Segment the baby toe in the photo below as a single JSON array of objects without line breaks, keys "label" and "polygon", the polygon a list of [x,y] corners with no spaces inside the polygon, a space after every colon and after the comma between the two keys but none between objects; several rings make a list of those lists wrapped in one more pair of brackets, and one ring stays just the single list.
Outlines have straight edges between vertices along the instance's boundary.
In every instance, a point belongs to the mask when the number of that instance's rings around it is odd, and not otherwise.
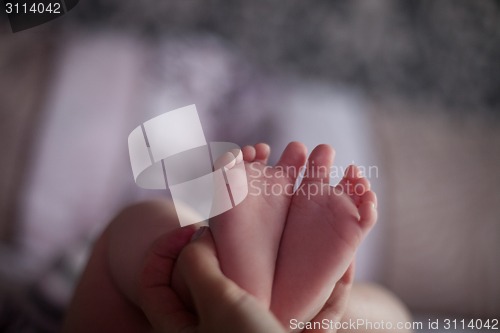
[{"label": "baby toe", "polygon": [[330,178],[330,169],[333,163],[335,153],[332,147],[328,145],[323,144],[317,146],[311,153],[308,159],[306,169],[303,180],[304,182],[309,181],[315,182],[317,181],[329,184]]},{"label": "baby toe", "polygon": [[352,164],[353,165],[349,165],[345,172],[344,177],[352,181],[354,181],[360,178],[361,178],[361,173],[359,169],[356,165]]},{"label": "baby toe", "polygon": [[347,194],[353,199],[357,207],[362,202],[362,198],[370,189],[370,182],[365,178],[359,178],[354,181],[352,185],[351,192]]},{"label": "baby toe", "polygon": [[360,217],[359,223],[367,229],[371,228],[375,223],[377,219],[377,211],[376,207],[377,203],[377,199],[375,193],[371,191],[367,191],[360,199],[361,200],[358,209]]},{"label": "baby toe", "polygon": [[359,199],[366,191],[370,189],[370,183],[366,178],[362,177],[358,167],[354,165],[350,165],[346,170],[343,177],[339,183],[336,187],[336,189],[346,194],[354,200],[357,206],[360,203]]},{"label": "baby toe", "polygon": [[256,150],[254,146],[246,145],[248,146],[246,146],[242,148],[243,158],[245,162],[252,162],[255,160],[256,154]]},{"label": "baby toe", "polygon": [[254,146],[256,152],[255,156],[255,160],[264,164],[268,164],[267,163],[270,153],[270,146],[267,144],[263,143],[259,143]]},{"label": "baby toe", "polygon": [[287,176],[294,180],[298,177],[300,169],[303,167],[306,162],[307,156],[307,149],[303,143],[297,142],[292,142],[287,145],[275,167],[286,170]]},{"label": "baby toe", "polygon": [[364,202],[369,202],[373,203],[374,207],[377,208],[377,197],[374,191],[369,190],[361,197],[363,203]]}]

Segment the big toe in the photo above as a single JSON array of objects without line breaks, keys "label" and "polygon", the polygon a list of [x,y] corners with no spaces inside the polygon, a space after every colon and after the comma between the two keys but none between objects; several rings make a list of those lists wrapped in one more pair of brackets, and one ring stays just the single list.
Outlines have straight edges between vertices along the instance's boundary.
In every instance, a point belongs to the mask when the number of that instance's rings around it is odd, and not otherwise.
[{"label": "big toe", "polygon": [[298,176],[302,167],[303,167],[306,161],[307,157],[307,149],[303,143],[297,142],[292,142],[287,145],[275,167],[285,169],[288,176],[294,181]]},{"label": "big toe", "polygon": [[303,181],[319,181],[329,183],[330,175],[330,169],[333,163],[335,153],[332,147],[325,144],[321,144],[316,147],[311,153],[307,162],[306,171],[304,175]]}]

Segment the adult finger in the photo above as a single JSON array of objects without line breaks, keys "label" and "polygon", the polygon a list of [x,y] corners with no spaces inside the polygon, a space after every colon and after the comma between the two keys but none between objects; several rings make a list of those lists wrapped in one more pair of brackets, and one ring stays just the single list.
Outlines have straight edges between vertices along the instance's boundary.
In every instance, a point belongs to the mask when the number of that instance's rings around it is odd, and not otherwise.
[{"label": "adult finger", "polygon": [[229,279],[225,277],[220,268],[213,239],[208,228],[204,228],[199,237],[186,247],[179,258],[178,265],[190,291],[200,320],[199,330],[205,332],[215,332],[226,331],[259,333],[264,332],[285,332],[271,312],[262,305],[252,296],[246,292]]},{"label": "adult finger", "polygon": [[329,298],[322,309],[310,322],[329,323],[324,328],[303,330],[304,332],[311,333],[329,333],[336,332],[335,323],[339,323],[345,311],[347,304],[350,291],[351,290],[354,278],[354,260],[342,277],[336,284]]},{"label": "adult finger", "polygon": [[196,323],[196,319],[193,314],[189,313],[177,295],[170,286],[173,267],[181,251],[190,240],[196,228],[191,227],[187,227],[174,230],[163,235],[156,241],[148,252],[146,256],[142,272],[139,278],[139,305],[152,325],[156,330],[175,333],[185,331],[187,327],[193,327]]}]

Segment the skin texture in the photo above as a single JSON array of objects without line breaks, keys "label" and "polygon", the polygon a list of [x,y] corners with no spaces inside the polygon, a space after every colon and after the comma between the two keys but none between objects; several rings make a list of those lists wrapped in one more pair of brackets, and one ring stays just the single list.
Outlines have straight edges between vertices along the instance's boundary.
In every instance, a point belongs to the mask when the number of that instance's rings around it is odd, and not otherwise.
[{"label": "skin texture", "polygon": [[339,185],[334,188],[329,185],[329,170],[333,163],[334,151],[330,146],[320,145],[313,150],[309,158],[304,178],[291,203],[288,217],[282,239],[276,269],[271,308],[285,326],[293,317],[303,321],[313,317],[321,308],[335,285],[346,271],[353,260],[357,249],[363,239],[376,222],[377,214],[375,207],[376,203],[376,196],[370,189],[369,181],[359,175],[359,170],[354,166],[349,167]]},{"label": "skin texture", "polygon": [[[363,202],[377,203],[374,195],[365,200],[366,194],[345,197],[349,219],[344,220],[354,235],[361,229],[359,236],[354,238],[353,249],[337,256],[334,262],[343,264],[336,268],[326,265],[327,269],[317,270],[319,278],[306,278],[302,281],[321,291],[321,299],[304,299],[307,304],[302,308],[289,308],[280,313],[276,306],[271,313],[269,307],[271,297],[268,278],[281,270],[287,271],[296,266],[283,264],[287,254],[294,252],[278,243],[276,251],[260,262],[261,272],[267,278],[255,287],[265,286],[259,297],[245,288],[234,277],[228,280],[223,262],[214,226],[198,240],[187,245],[195,230],[195,225],[179,229],[175,210],[172,204],[164,200],[142,203],[126,208],[110,224],[96,243],[91,257],[77,288],[64,325],[64,332],[148,332],[153,328],[161,332],[174,332],[182,326],[189,327],[185,332],[224,332],[230,327],[229,331],[248,332],[259,332],[263,330],[279,332],[279,321],[287,332],[289,325],[284,319],[298,309],[300,313],[309,313],[311,322],[326,319],[338,321],[356,317],[360,308],[365,309],[360,315],[364,316],[371,311],[371,307],[399,309],[390,313],[375,312],[380,320],[396,320],[404,318],[404,307],[393,298],[386,297],[383,290],[374,297],[372,302],[364,302],[361,296],[349,301],[353,275],[352,255],[357,245],[371,225],[370,209],[374,207]],[[265,167],[269,150],[267,145],[243,148],[245,163],[259,163],[259,167]],[[352,167],[353,175],[346,174],[339,187],[346,190],[353,186],[353,181],[370,186],[358,176]],[[305,257],[319,257],[315,247],[305,241],[297,250]],[[297,229],[298,222],[291,222],[289,211],[286,223],[275,222],[283,231],[283,243],[289,227]],[[331,198],[327,197],[324,201],[309,202],[313,207],[330,209]],[[284,153],[281,161],[282,165],[299,164],[300,159],[293,162],[294,157]],[[236,232],[238,223],[231,223],[232,227],[220,230],[218,236],[224,238],[224,232]],[[251,238],[239,238],[240,246],[251,250]],[[292,196],[289,208],[307,206],[307,201],[292,203],[296,198]],[[334,157],[328,157],[328,148],[323,147],[318,154],[326,157],[325,164]],[[316,269],[300,259],[295,264],[303,265],[302,269]],[[273,259],[278,258],[278,265],[266,271]],[[311,210],[310,220],[324,212]],[[296,214],[307,217],[307,210],[297,210]],[[262,210],[269,206],[262,204],[255,208]],[[331,332],[328,330],[312,330],[307,332]],[[337,230],[334,223],[328,233]],[[266,318],[260,327],[258,321],[262,318]],[[357,226],[352,227],[354,214]],[[182,284],[175,285],[175,276]],[[345,229],[342,223],[337,232]],[[239,245],[229,241],[223,244]],[[305,297],[299,291],[296,297]],[[292,283],[286,279],[279,283]],[[362,294],[371,292],[369,287]],[[299,144],[294,143],[295,147],[301,149]],[[359,303],[368,303],[362,308]],[[277,300],[273,294],[273,303]],[[350,317],[343,316],[344,312]]]},{"label": "skin texture", "polygon": [[231,210],[211,219],[210,224],[216,244],[222,269],[227,276],[262,302],[268,307],[271,301],[271,297],[275,265],[278,254],[279,245],[292,197],[292,191],[278,195],[261,195],[266,189],[275,186],[279,188],[292,188],[297,176],[292,174],[286,177],[281,177],[283,168],[294,168],[298,170],[306,162],[306,148],[300,143],[292,142],[285,149],[278,163],[274,166],[268,166],[267,161],[270,151],[269,145],[258,144],[254,147],[250,146],[243,147],[243,158],[247,174],[249,193],[243,202]]},{"label": "skin texture", "polygon": [[[146,257],[144,269],[139,280],[139,302],[147,317],[154,327],[161,332],[199,332],[210,333],[221,332],[221,328],[229,332],[253,332],[257,333],[278,332],[286,332],[275,317],[268,311],[264,305],[238,286],[224,275],[220,269],[212,236],[208,228],[201,228],[201,234],[196,234],[196,239],[184,248],[176,231],[166,234],[158,243],[157,241]],[[177,266],[193,299],[197,316],[193,315],[184,305],[171,286],[170,278],[174,265]]]}]

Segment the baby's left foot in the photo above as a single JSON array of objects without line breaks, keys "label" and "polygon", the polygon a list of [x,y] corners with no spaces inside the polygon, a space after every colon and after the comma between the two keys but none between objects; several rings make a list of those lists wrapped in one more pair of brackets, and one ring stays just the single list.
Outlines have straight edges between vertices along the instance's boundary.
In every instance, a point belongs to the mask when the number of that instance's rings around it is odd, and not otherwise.
[{"label": "baby's left foot", "polygon": [[[270,304],[275,267],[280,242],[288,211],[293,195],[293,187],[299,170],[306,160],[306,149],[304,145],[293,141],[286,147],[277,165],[273,166],[266,165],[270,150],[266,144],[259,144],[255,146],[247,146],[242,149],[247,177],[249,193],[243,202],[229,211],[210,219],[210,226],[215,242],[221,267],[224,274],[267,306]],[[294,169],[298,172],[289,172]]]},{"label": "baby's left foot", "polygon": [[290,319],[309,320],[321,309],[336,284],[347,270],[361,241],[376,222],[376,196],[370,189],[368,180],[359,176],[359,170],[354,166],[349,167],[340,183],[335,188],[329,185],[330,168],[333,162],[334,151],[330,146],[320,145],[313,150],[308,161],[305,175],[301,185],[292,200],[278,255],[271,304],[271,308],[285,327],[289,327]]}]

